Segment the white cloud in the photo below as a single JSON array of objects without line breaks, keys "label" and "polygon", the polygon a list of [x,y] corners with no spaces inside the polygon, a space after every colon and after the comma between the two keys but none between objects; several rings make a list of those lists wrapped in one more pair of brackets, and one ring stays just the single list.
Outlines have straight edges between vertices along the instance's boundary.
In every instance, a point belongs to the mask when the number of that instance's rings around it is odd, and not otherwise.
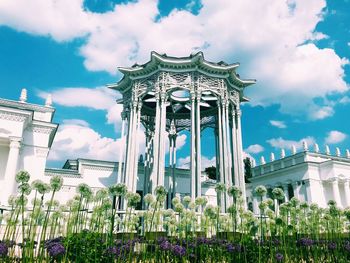
[{"label": "white cloud", "polygon": [[[155,0],[141,0],[117,4],[113,10],[101,14],[87,11],[83,6],[83,0],[32,0],[29,6],[25,0],[2,0],[0,4],[0,23],[31,34],[50,36],[57,41],[67,41],[84,36],[86,39],[80,48],[80,53],[85,59],[84,64],[89,70],[98,71],[102,70],[115,74],[117,66],[129,66],[136,62],[143,63],[147,61],[151,50],[178,56],[188,56],[192,51],[203,50],[208,60],[216,61],[223,60],[229,62],[242,61],[241,76],[258,79],[258,85],[248,88],[247,93],[253,105],[262,105],[281,104],[280,111],[284,113],[302,115],[306,113],[310,119],[321,119],[333,115],[328,103],[316,104],[312,101],[316,98],[324,98],[329,94],[346,92],[348,88],[344,80],[344,66],[348,61],[338,56],[333,49],[327,48],[320,49],[313,42],[328,36],[316,31],[316,26],[323,18],[323,11],[326,5],[326,0],[305,1],[301,0],[282,1],[276,0],[235,0],[201,1],[202,7],[196,16],[187,10],[172,10],[168,16],[161,17]],[[229,23],[233,17],[240,23]]]},{"label": "white cloud", "polygon": [[278,128],[282,128],[280,129],[285,128],[287,127],[285,123],[283,121],[271,120],[270,119],[270,123],[273,127],[274,126]]},{"label": "white cloud", "polygon": [[326,144],[336,144],[341,142],[345,140],[347,136],[346,134],[339,131],[333,130],[328,133],[326,138],[325,141]]},{"label": "white cloud", "polygon": [[257,144],[253,144],[255,145],[250,145],[247,149],[243,150],[247,153],[256,154],[261,152],[265,150],[264,149],[261,145]]},{"label": "white cloud", "polygon": [[[81,120],[65,120],[59,128],[49,155],[49,160],[63,160],[71,158],[87,158],[112,161],[118,161],[119,155],[119,150],[122,144],[121,138],[116,140],[111,138],[105,137],[95,131],[87,125],[85,121]],[[142,134],[139,134],[140,138],[140,145],[144,148],[144,140]]]},{"label": "white cloud", "polygon": [[[82,87],[68,87],[66,88],[62,88],[51,91],[50,94],[52,95],[53,103],[58,104],[63,106],[74,107],[85,107],[98,110],[105,110],[110,108],[116,104],[115,99],[120,98],[120,94],[112,90],[105,87],[90,88]],[[39,91],[38,96],[42,98],[46,98],[49,92],[43,91]]]},{"label": "white cloud", "polygon": [[[206,167],[216,166],[216,160],[215,156],[211,158],[210,157],[202,156],[201,159],[201,167],[203,171]],[[188,157],[180,158],[178,159],[177,163],[177,167],[183,169],[190,169],[191,160],[190,156],[186,156]]]},{"label": "white cloud", "polygon": [[292,149],[290,148],[294,145],[297,149],[301,149],[302,147],[303,141],[304,141],[309,145],[311,145],[315,143],[315,139],[312,137],[308,136],[308,137],[303,138],[298,141],[292,140],[288,140],[284,139],[281,137],[277,138],[273,138],[266,141],[272,146],[272,147],[282,149]]},{"label": "white cloud", "polygon": [[327,106],[319,107],[315,105],[316,106],[311,107],[312,111],[310,111],[309,116],[310,119],[313,120],[320,120],[331,116],[334,114],[334,110],[331,106]]},{"label": "white cloud", "polygon": [[342,97],[339,101],[339,103],[344,104],[349,104],[350,103],[350,99],[349,96],[346,96]]}]

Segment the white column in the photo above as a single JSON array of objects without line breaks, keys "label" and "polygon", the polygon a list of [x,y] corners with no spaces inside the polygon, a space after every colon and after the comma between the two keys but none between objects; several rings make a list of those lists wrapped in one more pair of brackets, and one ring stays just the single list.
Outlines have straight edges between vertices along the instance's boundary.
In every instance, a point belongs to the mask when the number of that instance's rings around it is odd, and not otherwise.
[{"label": "white column", "polygon": [[344,183],[344,189],[345,197],[345,201],[346,207],[350,207],[350,191],[349,180],[346,180]]},{"label": "white column", "polygon": [[[222,129],[223,145],[222,143],[223,149],[223,154],[224,178],[224,182],[226,186],[230,186],[229,181],[229,161],[228,161],[230,157],[228,153],[228,146],[227,141],[228,143],[227,134],[227,129],[226,114],[227,101],[224,99],[222,102],[221,114],[222,122]],[[227,193],[225,193],[225,197],[226,209],[231,205],[231,199]]]},{"label": "white column", "polygon": [[[218,100],[218,127],[219,147],[219,153],[220,177],[220,183],[225,183],[225,177],[224,160],[223,141],[222,131],[223,127],[222,120],[222,112],[221,101]],[[224,195],[225,194],[221,193],[220,200],[221,212],[225,212],[226,211],[226,207],[225,202]]]},{"label": "white column", "polygon": [[196,101],[196,196],[194,197],[198,197],[201,196],[201,130],[200,103],[200,97],[201,95],[198,91]]},{"label": "white column", "polygon": [[125,146],[126,142],[125,137],[125,133],[124,135],[125,129],[126,116],[125,112],[122,112],[122,121],[121,138],[121,146],[119,149],[119,155],[118,166],[118,170],[117,183],[121,183],[122,179],[122,167],[125,163],[124,159],[125,153]]},{"label": "white column", "polygon": [[[225,109],[226,132],[226,136],[227,154],[228,158],[227,159],[228,164],[227,171],[227,176],[228,180],[227,182],[228,186],[232,186],[232,158],[230,158],[231,154],[231,144],[230,133],[229,116],[228,112],[229,108],[229,104],[227,101]],[[231,201],[231,198],[230,199]]]},{"label": "white column", "polygon": [[165,150],[166,120],[166,92],[162,92],[161,95],[161,116],[160,131],[159,136],[160,134],[159,145],[159,151],[158,176],[157,185],[161,185],[164,186],[165,170]]},{"label": "white column", "polygon": [[232,126],[231,133],[232,151],[232,157],[233,167],[234,181],[234,185],[239,187],[240,183],[239,183],[238,164],[236,148],[237,149],[236,143],[237,139],[236,128],[236,114],[234,109],[233,107],[231,114],[232,112]]},{"label": "white column", "polygon": [[191,196],[192,200],[194,200],[196,196],[196,153],[195,149],[196,147],[196,134],[195,123],[195,119],[196,113],[195,115],[196,110],[195,105],[195,94],[193,91],[191,94],[191,167]]},{"label": "white column", "polygon": [[294,195],[295,198],[299,199],[299,187],[298,182],[293,182],[292,184]]},{"label": "white column", "polygon": [[239,185],[241,189],[242,192],[243,202],[244,207],[246,207],[246,191],[245,186],[244,171],[243,164],[242,151],[243,153],[242,144],[241,124],[241,110],[239,109],[239,105],[238,103],[236,111],[237,125],[237,143],[236,141],[237,147],[237,156],[238,168],[239,180],[240,184]]},{"label": "white column", "polygon": [[15,179],[18,165],[20,146],[21,148],[21,138],[17,137],[10,137],[10,141],[8,158],[6,166],[5,174],[4,179],[4,186],[2,190],[3,196],[2,200],[6,203],[9,196],[16,193],[16,181]]},{"label": "white column", "polygon": [[259,214],[260,210],[259,212],[259,208],[258,197],[254,195],[252,196],[253,202],[253,210],[254,214]]},{"label": "white column", "polygon": [[134,174],[135,166],[135,155],[137,139],[136,133],[137,131],[138,115],[138,111],[137,106],[138,104],[136,99],[134,99],[133,104],[133,120],[131,132],[131,137],[130,144],[131,142],[130,151],[130,157],[128,163],[129,167],[128,172],[126,175],[128,184],[127,184],[129,191],[134,191],[134,185],[133,187],[135,172]]},{"label": "white column", "polygon": [[134,141],[135,139],[134,152],[134,163],[133,167],[132,186],[132,192],[136,192],[137,188],[138,169],[139,153],[139,136],[141,123],[140,121],[141,115],[141,111],[142,103],[140,102],[138,103],[137,112],[137,122],[135,128],[135,134]]},{"label": "white column", "polygon": [[152,153],[153,161],[153,166],[152,170],[150,183],[151,185],[151,191],[153,195],[154,190],[157,185],[157,181],[158,165],[159,160],[158,156],[159,150],[159,146],[160,126],[160,97],[159,92],[156,92],[155,96],[156,102],[156,107],[155,126],[155,130],[153,142],[153,155]]},{"label": "white column", "polygon": [[338,183],[338,179],[337,178],[333,178],[335,179],[332,181],[333,199],[337,204],[337,206],[341,206],[341,201],[339,187]]},{"label": "white column", "polygon": [[173,150],[172,167],[171,171],[172,181],[172,187],[173,193],[172,197],[175,197],[176,189],[176,177],[175,173],[176,167],[176,140],[177,136],[178,135],[174,134],[172,139],[173,141]]},{"label": "white column", "polygon": [[285,197],[285,202],[288,202],[290,200],[288,188],[288,184],[284,184],[282,185]]}]

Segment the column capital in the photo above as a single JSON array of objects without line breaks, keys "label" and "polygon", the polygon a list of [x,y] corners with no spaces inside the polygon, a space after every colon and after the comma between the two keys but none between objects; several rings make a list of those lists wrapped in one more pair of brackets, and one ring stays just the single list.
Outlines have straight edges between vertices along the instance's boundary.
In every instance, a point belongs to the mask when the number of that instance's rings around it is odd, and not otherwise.
[{"label": "column capital", "polygon": [[21,137],[9,137],[10,141],[10,148],[19,148],[21,147],[21,143],[22,139]]},{"label": "column capital", "polygon": [[162,103],[164,103],[166,101],[167,97],[167,92],[162,90],[161,92],[160,90],[160,98]]},{"label": "column capital", "polygon": [[239,108],[237,109],[236,110],[236,114],[238,118],[240,118],[242,114],[242,112]]}]

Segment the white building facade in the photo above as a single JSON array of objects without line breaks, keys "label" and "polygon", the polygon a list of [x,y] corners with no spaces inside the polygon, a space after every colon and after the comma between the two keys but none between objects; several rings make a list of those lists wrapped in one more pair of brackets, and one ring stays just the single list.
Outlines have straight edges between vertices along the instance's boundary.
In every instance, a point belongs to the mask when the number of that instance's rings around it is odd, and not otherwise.
[{"label": "white building facade", "polygon": [[[280,187],[284,190],[285,198],[285,202],[294,197],[298,198],[299,200],[317,204],[321,207],[326,207],[328,202],[331,200],[335,201],[340,208],[350,207],[350,155],[348,149],[342,156],[339,148],[336,148],[335,154],[331,154],[329,147],[327,145],[325,152],[321,153],[316,143],[313,150],[309,150],[305,142],[303,143],[303,151],[297,153],[295,147],[292,147],[292,154],[289,156],[285,156],[285,151],[281,150],[281,159],[275,159],[273,154],[271,154],[270,162],[266,163],[263,157],[261,159],[261,164],[252,169],[251,190],[260,185],[264,185],[268,190],[268,197],[271,197],[271,190],[276,187]],[[256,196],[251,191],[249,199],[252,204],[254,211],[258,214],[258,201]]]},{"label": "white building facade", "polygon": [[51,99],[49,96],[44,106],[26,103],[26,90],[22,90],[21,96],[19,101],[15,101],[0,99],[0,183],[1,187],[0,196],[0,204],[6,204],[8,196],[16,192],[16,187],[15,176],[18,170],[26,170],[32,175],[32,179],[43,179],[45,170],[47,157],[55,135],[58,125],[51,122],[55,111],[51,106]]}]

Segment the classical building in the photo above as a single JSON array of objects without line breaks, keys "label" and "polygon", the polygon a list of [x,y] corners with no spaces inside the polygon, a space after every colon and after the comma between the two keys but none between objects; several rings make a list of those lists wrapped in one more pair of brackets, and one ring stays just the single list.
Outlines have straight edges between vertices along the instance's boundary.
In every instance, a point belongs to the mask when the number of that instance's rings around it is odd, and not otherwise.
[{"label": "classical building", "polygon": [[[268,190],[268,196],[271,196],[272,189],[276,187],[281,187],[284,191],[286,201],[295,196],[299,199],[311,203],[316,203],[321,207],[326,207],[328,202],[333,199],[340,208],[350,207],[350,189],[349,185],[350,179],[350,155],[349,150],[346,150],[344,155],[341,155],[340,149],[336,147],[335,154],[331,154],[329,146],[325,146],[325,152],[321,153],[318,145],[316,143],[311,151],[308,146],[304,141],[302,151],[297,153],[295,145],[292,147],[290,156],[286,156],[285,152],[282,148],[279,160],[275,158],[274,154],[271,153],[270,162],[266,163],[264,157],[261,158],[261,164],[252,169],[251,188],[252,189],[259,185],[264,185]],[[258,212],[257,198],[250,192],[250,200],[253,200],[254,211]]]},{"label": "classical building", "polygon": [[[156,186],[161,185],[168,187],[174,197],[177,177],[175,169],[176,157],[176,135],[183,130],[187,130],[191,133],[190,192],[193,199],[202,195],[201,186],[201,131],[206,128],[212,128],[216,139],[217,180],[228,186],[235,185],[241,188],[245,198],[245,187],[242,154],[241,114],[240,103],[245,100],[243,93],[245,87],[254,84],[256,80],[244,80],[235,72],[239,64],[213,63],[205,60],[202,52],[186,57],[172,57],[152,52],[150,61],[143,65],[136,64],[129,68],[119,68],[119,71],[125,75],[118,83],[107,86],[118,91],[124,96],[121,100],[124,109],[122,115],[122,138],[126,137],[126,145],[119,156],[125,156],[118,163],[125,163],[125,167],[120,167],[118,178],[123,182],[134,192],[137,188],[138,166],[137,162],[139,154],[138,134],[142,124],[145,129],[146,141],[146,160],[144,188],[144,193],[153,192]],[[165,158],[165,141],[169,138],[172,174],[170,184],[166,185],[164,180]],[[221,201],[223,212],[230,205],[231,199],[224,193]]]},{"label": "classical building", "polygon": [[33,180],[43,178],[48,153],[53,141],[58,125],[52,122],[54,110],[51,106],[51,99],[49,96],[44,106],[26,103],[27,97],[26,90],[22,90],[21,96],[19,101],[15,101],[0,99],[0,183],[1,187],[0,196],[0,204],[6,203],[8,196],[16,191],[15,173],[19,170],[27,170],[32,176]]}]

